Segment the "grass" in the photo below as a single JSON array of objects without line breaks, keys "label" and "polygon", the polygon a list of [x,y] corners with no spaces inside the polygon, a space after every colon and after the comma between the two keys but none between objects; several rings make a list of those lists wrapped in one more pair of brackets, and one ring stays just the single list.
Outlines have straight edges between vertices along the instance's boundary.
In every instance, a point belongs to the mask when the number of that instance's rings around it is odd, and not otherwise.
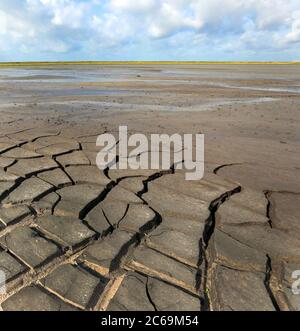
[{"label": "grass", "polygon": [[296,62],[283,62],[261,61],[200,61],[58,61],[56,62],[0,62],[0,68],[7,67],[24,67],[28,66],[33,67],[62,65],[64,66],[71,65],[203,65],[212,64],[216,65],[221,64],[246,65],[290,65],[295,64],[299,65],[300,61]]}]

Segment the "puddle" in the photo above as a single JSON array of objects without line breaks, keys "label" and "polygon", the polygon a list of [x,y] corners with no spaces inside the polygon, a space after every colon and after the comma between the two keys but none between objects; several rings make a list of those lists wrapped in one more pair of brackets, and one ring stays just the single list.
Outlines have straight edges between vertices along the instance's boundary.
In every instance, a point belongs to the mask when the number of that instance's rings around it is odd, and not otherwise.
[{"label": "puddle", "polygon": [[9,81],[27,81],[25,80],[36,81],[34,80],[46,82],[50,80],[53,81],[60,81],[64,80],[75,79],[75,77],[71,76],[67,76],[49,75],[30,75],[26,76],[16,76],[11,77],[5,76],[0,76],[0,80]]},{"label": "puddle", "polygon": [[197,110],[202,110],[202,111],[206,110],[210,110],[213,108],[222,106],[233,105],[239,104],[250,105],[261,103],[272,102],[280,100],[279,98],[265,97],[260,97],[262,98],[257,98],[242,100],[241,99],[237,100],[223,100],[211,102],[198,106],[197,105]]},{"label": "puddle", "polygon": [[225,83],[213,83],[209,82],[208,85],[217,87],[233,89],[249,90],[256,91],[274,92],[285,93],[300,93],[300,88],[299,86],[291,87],[265,87],[245,86],[238,86]]},{"label": "puddle", "polygon": [[[117,111],[121,110],[126,111],[141,111],[164,112],[171,112],[194,111],[203,111],[216,110],[218,107],[230,105],[241,104],[249,105],[267,102],[273,102],[281,99],[278,98],[266,97],[260,98],[246,99],[245,100],[239,99],[232,100],[226,99],[215,101],[209,101],[202,104],[197,104],[192,106],[186,107],[180,107],[173,105],[159,105],[143,104],[121,103],[114,102],[96,101],[54,101],[36,102],[35,104],[40,106],[59,105],[66,105],[74,108],[74,106],[78,108],[79,111],[83,107],[93,107],[96,112],[98,107],[102,110],[107,111],[112,110]],[[0,104],[0,108],[20,107],[30,105],[30,103],[8,103],[4,104]]]},{"label": "puddle", "polygon": [[93,69],[93,68],[76,69],[72,68],[58,69],[54,68],[50,69],[24,68],[13,68],[15,69],[1,68],[0,66],[0,81],[5,82],[23,82],[30,81],[47,83],[48,82],[54,83],[55,82],[59,83],[82,82],[105,82],[109,81],[113,82],[118,81],[125,81],[130,76],[135,77],[139,71],[128,70],[128,68],[122,68],[122,71],[114,71],[118,68],[109,68],[109,67]]},{"label": "puddle", "polygon": [[132,91],[124,90],[101,90],[93,89],[95,90],[89,89],[64,89],[58,90],[34,90],[29,92],[33,94],[33,96],[45,96],[49,97],[68,96],[85,96],[114,95],[126,95],[132,93]]}]

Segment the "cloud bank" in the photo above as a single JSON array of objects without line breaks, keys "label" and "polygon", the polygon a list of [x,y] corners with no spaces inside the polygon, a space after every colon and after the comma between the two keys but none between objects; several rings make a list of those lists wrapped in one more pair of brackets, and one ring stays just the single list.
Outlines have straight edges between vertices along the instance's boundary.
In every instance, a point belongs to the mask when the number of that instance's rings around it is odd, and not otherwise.
[{"label": "cloud bank", "polygon": [[0,61],[43,60],[296,60],[300,59],[300,0],[138,0],[0,0]]}]

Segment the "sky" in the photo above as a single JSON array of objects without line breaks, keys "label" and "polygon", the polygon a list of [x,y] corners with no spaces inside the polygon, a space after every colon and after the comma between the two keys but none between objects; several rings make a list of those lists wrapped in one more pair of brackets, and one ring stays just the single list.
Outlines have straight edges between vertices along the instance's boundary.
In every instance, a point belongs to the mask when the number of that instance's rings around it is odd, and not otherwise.
[{"label": "sky", "polygon": [[84,0],[0,0],[0,61],[39,61],[88,60],[179,60],[228,61],[240,60],[279,61],[293,61],[300,60],[300,0]]}]

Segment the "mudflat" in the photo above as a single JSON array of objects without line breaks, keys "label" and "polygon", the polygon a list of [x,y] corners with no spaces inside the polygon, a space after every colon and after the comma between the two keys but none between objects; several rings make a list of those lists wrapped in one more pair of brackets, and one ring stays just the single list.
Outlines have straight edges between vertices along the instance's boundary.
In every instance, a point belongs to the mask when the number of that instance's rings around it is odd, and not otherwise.
[{"label": "mudflat", "polygon": [[[0,270],[4,270],[6,290],[0,297],[2,310],[287,310],[300,310],[300,296],[293,292],[293,273],[300,268],[300,176],[300,65],[243,64],[179,65],[141,64],[137,65],[56,65],[6,67],[0,68]],[[99,170],[96,166],[97,136],[105,132],[117,135],[119,125],[127,125],[130,133],[167,133],[205,133],[205,177],[199,181],[186,181],[182,171],[166,170]]]}]

